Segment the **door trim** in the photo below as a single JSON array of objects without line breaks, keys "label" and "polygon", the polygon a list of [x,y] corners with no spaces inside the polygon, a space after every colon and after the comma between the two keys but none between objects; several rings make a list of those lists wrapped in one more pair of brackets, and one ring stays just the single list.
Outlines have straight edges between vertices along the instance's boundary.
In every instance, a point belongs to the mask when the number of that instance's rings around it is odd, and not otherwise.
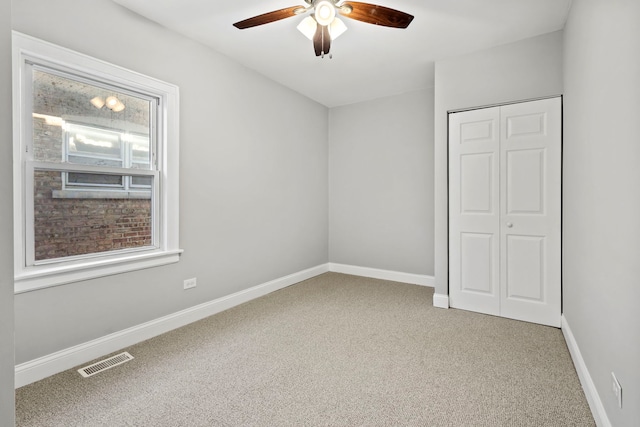
[{"label": "door trim", "polygon": [[[562,101],[563,95],[552,95],[542,97],[530,98],[521,100],[490,104],[474,107],[470,107],[448,110],[447,113],[447,125],[449,120],[448,118],[450,114],[483,109],[497,107],[505,106],[524,103],[535,101],[550,99],[560,98]],[[449,139],[447,134],[447,146],[448,148]]]}]

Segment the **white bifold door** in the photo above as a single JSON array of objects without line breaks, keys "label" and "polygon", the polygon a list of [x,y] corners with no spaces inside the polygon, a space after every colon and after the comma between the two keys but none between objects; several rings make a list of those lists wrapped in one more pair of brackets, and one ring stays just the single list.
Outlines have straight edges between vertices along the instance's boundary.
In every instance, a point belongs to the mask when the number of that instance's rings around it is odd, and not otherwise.
[{"label": "white bifold door", "polygon": [[554,98],[449,114],[449,294],[451,307],[559,327],[561,312],[561,98]]}]

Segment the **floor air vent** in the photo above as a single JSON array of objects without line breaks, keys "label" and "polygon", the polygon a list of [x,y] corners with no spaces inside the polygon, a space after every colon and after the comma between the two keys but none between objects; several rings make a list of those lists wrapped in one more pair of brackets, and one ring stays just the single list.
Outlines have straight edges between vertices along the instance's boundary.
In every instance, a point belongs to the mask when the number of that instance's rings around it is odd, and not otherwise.
[{"label": "floor air vent", "polygon": [[124,352],[119,354],[98,362],[80,369],[78,371],[82,376],[86,378],[111,368],[129,361],[134,358],[128,352]]}]

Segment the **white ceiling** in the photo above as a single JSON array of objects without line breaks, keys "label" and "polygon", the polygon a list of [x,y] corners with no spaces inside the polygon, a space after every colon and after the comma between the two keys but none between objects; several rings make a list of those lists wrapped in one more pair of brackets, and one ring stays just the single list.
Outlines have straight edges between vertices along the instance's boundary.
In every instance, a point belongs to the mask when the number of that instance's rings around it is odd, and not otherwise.
[{"label": "white ceiling", "polygon": [[209,0],[113,0],[118,3],[168,28],[205,44],[246,66],[328,107],[332,107],[432,87],[434,75],[434,61],[499,45],[562,29],[572,0],[371,0],[367,1],[414,15],[414,20],[407,29],[388,28],[343,18],[349,30],[331,44],[332,59],[315,57],[312,42],[297,31],[296,26],[304,17],[298,16],[240,31],[231,24],[253,16],[287,7],[305,4],[303,0],[235,0],[231,1]]}]

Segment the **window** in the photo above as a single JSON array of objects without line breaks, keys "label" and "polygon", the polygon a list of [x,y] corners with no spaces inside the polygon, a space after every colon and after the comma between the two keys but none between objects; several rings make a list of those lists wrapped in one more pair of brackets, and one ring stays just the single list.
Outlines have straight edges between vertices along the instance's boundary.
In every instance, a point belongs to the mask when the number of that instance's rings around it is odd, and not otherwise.
[{"label": "window", "polygon": [[20,292],[175,262],[179,260],[178,235],[178,140],[177,117],[178,90],[175,86],[21,34],[14,31],[14,191],[15,291]]}]

